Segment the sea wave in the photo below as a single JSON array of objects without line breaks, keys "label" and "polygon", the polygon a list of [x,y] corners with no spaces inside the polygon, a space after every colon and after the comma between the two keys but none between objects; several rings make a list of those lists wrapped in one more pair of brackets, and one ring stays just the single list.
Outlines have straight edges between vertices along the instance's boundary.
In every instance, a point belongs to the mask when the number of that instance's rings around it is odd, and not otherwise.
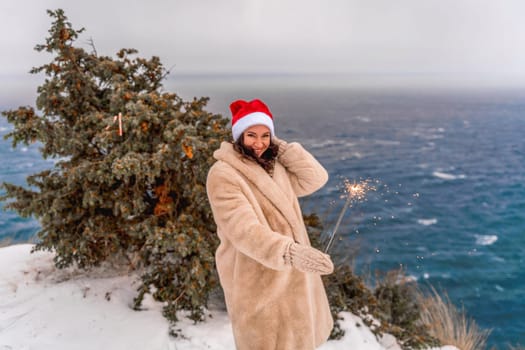
[{"label": "sea wave", "polygon": [[344,141],[327,139],[329,140],[313,140],[310,142],[305,142],[306,145],[307,143],[310,147],[315,148],[324,148],[340,146],[346,147],[350,147],[355,146],[355,143],[352,143],[345,140]]},{"label": "sea wave", "polygon": [[403,282],[409,283],[413,282],[417,282],[418,281],[418,277],[414,275],[410,274],[410,275],[405,276],[402,281]]},{"label": "sea wave", "polygon": [[354,118],[355,120],[359,120],[359,121],[367,123],[371,122],[371,118],[363,116],[358,115],[360,116],[355,116]]},{"label": "sea wave", "polygon": [[401,144],[401,142],[400,141],[382,140],[374,140],[374,143],[378,145],[387,146],[396,146]]},{"label": "sea wave", "polygon": [[479,245],[486,246],[494,244],[498,239],[498,236],[496,235],[475,235],[476,240],[476,244]]},{"label": "sea wave", "polygon": [[456,175],[448,173],[437,171],[435,171],[431,174],[434,176],[444,180],[451,180],[462,179],[466,178],[466,175],[462,174]]},{"label": "sea wave", "polygon": [[444,134],[446,130],[443,128],[431,128],[429,129],[418,129],[414,130],[409,134],[412,136],[420,138],[424,140],[435,140],[442,139],[444,138]]},{"label": "sea wave", "polygon": [[428,226],[436,224],[439,221],[435,218],[430,218],[432,219],[419,219],[417,220],[418,224],[420,224],[424,226]]},{"label": "sea wave", "polygon": [[333,140],[329,140],[317,141],[317,140],[312,142],[308,144],[314,148],[322,148],[337,145],[341,143]]},{"label": "sea wave", "polygon": [[355,159],[359,159],[363,158],[363,154],[359,152],[355,151],[357,152],[354,152],[342,155],[343,156],[339,157],[339,160],[345,160],[355,158]]}]

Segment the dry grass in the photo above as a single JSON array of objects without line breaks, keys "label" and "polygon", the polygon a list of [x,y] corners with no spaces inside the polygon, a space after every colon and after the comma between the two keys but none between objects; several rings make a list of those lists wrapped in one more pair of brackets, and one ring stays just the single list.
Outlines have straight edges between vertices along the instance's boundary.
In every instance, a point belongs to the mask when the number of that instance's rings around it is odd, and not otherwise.
[{"label": "dry grass", "polygon": [[420,298],[419,303],[421,306],[421,319],[423,323],[429,327],[429,333],[436,338],[443,344],[448,345],[453,345],[462,350],[478,350],[486,348],[486,341],[491,331],[480,329],[472,319],[467,318],[464,309],[459,310],[452,304],[447,295],[441,297],[435,288],[431,288],[431,293],[426,297],[421,291],[418,297]]}]

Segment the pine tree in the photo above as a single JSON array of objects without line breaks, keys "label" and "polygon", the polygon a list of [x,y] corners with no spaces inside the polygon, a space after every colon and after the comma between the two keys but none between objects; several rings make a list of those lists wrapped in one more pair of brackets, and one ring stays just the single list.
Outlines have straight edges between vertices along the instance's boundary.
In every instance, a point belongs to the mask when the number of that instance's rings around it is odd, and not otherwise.
[{"label": "pine tree", "polygon": [[47,77],[37,91],[36,109],[27,106],[2,113],[15,128],[5,137],[12,139],[12,145],[39,143],[42,157],[55,159],[54,168],[28,176],[26,188],[7,183],[1,184],[6,193],[0,199],[6,201],[6,208],[17,211],[21,216],[37,218],[41,225],[35,250],[55,251],[55,265],[60,268],[74,264],[82,268],[96,266],[114,257],[128,257],[141,271],[142,281],[136,301],[138,307],[144,295],[151,292],[156,299],[166,303],[165,315],[175,321],[175,311],[182,309],[191,310],[195,319],[200,318],[209,293],[217,283],[212,255],[218,242],[205,190],[206,173],[212,162],[212,153],[227,136],[226,118],[204,111],[208,98],[201,98],[186,102],[174,93],[163,92],[162,82],[168,73],[157,56],[147,59],[136,57],[137,51],[133,49],[121,49],[114,58],[98,55],[93,45],[90,52],[74,45],[83,29],[75,30],[61,9],[47,12],[53,20],[46,43],[36,46],[35,50],[52,54],[51,62],[31,70],[31,74],[43,74]]}]

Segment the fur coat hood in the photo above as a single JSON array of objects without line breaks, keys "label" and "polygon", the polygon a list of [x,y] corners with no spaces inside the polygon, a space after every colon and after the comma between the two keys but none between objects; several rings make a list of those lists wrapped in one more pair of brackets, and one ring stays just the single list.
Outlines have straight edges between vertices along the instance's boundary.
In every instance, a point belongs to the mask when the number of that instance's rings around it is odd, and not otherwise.
[{"label": "fur coat hood", "polygon": [[288,245],[294,241],[301,244],[310,245],[297,197],[308,195],[322,187],[328,179],[327,171],[298,143],[288,143],[275,139],[279,146],[279,152],[272,177],[259,165],[236,152],[230,143],[224,142],[214,155],[217,160],[208,173],[207,192],[221,243],[216,252],[216,263],[238,350],[313,350],[327,339],[334,325],[324,287],[320,275],[300,272],[284,262],[284,256]]}]

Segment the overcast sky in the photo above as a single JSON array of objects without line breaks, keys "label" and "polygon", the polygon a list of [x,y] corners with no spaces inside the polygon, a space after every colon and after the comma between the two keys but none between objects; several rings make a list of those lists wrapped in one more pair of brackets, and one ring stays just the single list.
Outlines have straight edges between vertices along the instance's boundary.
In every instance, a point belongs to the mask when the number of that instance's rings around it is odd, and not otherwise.
[{"label": "overcast sky", "polygon": [[122,47],[137,48],[143,57],[158,55],[166,67],[173,67],[176,73],[234,72],[239,73],[276,73],[321,72],[362,74],[366,75],[450,77],[470,79],[474,77],[487,82],[518,84],[525,83],[525,1],[521,0],[202,0],[98,0],[82,1],[60,0],[2,0],[0,4],[0,38],[2,50],[0,57],[0,80],[4,91],[6,84],[23,84],[30,68],[50,60],[49,56],[32,50],[36,44],[43,43],[51,22],[46,9],[63,8],[75,28],[85,27],[86,31],[78,43],[87,47],[87,39],[92,38],[99,54],[112,55]]}]

